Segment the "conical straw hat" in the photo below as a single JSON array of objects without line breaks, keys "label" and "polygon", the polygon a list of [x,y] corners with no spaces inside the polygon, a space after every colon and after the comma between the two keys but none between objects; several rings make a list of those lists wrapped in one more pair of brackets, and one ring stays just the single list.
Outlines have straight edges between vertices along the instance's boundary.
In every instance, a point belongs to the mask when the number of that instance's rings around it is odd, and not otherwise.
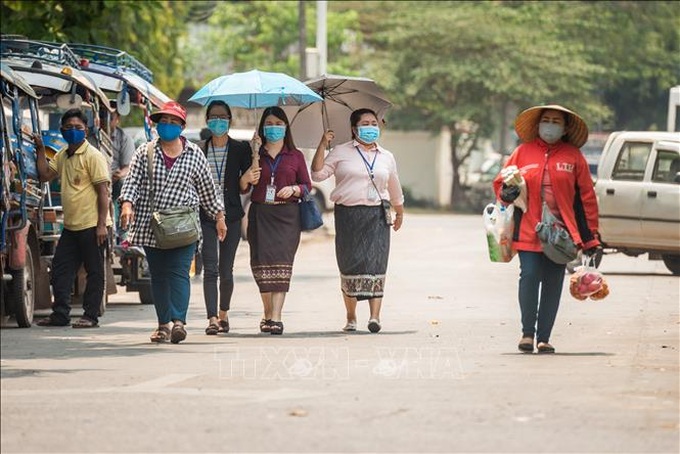
[{"label": "conical straw hat", "polygon": [[567,141],[579,148],[585,144],[588,138],[588,128],[584,120],[577,113],[558,105],[544,105],[542,106],[536,106],[525,110],[518,115],[515,121],[515,129],[518,136],[523,142],[529,142],[535,139],[538,135],[538,125],[541,115],[544,110],[556,110],[564,112],[568,114],[567,123],[565,127],[565,133],[567,137]]}]

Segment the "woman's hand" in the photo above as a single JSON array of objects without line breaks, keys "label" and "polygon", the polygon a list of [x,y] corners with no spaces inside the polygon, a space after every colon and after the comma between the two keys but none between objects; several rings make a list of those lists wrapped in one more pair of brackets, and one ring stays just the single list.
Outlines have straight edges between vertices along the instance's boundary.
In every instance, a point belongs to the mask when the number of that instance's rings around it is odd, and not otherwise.
[{"label": "woman's hand", "polygon": [[258,183],[261,173],[261,168],[252,166],[241,176],[243,183],[248,184],[255,185]]},{"label": "woman's hand", "polygon": [[335,137],[333,130],[327,130],[327,131],[323,133],[319,144],[319,147],[328,148],[332,140],[333,141]]},{"label": "woman's hand", "polygon": [[299,190],[299,188],[296,184],[295,186],[286,186],[281,189],[277,192],[277,197],[285,199],[287,199],[297,194]]},{"label": "woman's hand", "polygon": [[216,220],[216,230],[218,239],[221,243],[226,237],[227,231],[227,228],[224,216],[221,217]]},{"label": "woman's hand", "polygon": [[396,212],[395,217],[393,224],[393,229],[396,233],[401,227],[403,222],[403,213],[397,213]]},{"label": "woman's hand", "polygon": [[134,221],[134,212],[132,207],[132,203],[127,201],[122,203],[121,208],[120,218],[121,229],[126,230]]}]

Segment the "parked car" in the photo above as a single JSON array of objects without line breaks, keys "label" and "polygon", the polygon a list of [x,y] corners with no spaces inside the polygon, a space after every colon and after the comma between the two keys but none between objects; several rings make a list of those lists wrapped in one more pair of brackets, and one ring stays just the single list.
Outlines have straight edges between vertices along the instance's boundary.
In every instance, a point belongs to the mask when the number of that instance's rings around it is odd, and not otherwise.
[{"label": "parked car", "polygon": [[599,162],[595,189],[598,200],[600,219],[600,235],[605,247],[633,256],[649,253],[649,259],[662,259],[669,270],[675,275],[680,275],[680,134],[668,132],[615,132],[610,135]]}]

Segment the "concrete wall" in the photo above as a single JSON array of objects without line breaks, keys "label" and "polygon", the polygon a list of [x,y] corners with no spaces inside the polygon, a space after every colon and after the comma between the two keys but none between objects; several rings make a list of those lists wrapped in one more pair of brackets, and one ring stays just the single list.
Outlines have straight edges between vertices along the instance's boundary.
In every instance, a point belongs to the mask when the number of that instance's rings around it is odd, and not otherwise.
[{"label": "concrete wall", "polygon": [[381,132],[380,144],[395,155],[402,186],[408,188],[416,199],[424,200],[436,206],[450,206],[450,190],[452,178],[452,173],[449,146],[450,135],[447,129],[436,135],[426,131],[394,131],[386,129]]}]

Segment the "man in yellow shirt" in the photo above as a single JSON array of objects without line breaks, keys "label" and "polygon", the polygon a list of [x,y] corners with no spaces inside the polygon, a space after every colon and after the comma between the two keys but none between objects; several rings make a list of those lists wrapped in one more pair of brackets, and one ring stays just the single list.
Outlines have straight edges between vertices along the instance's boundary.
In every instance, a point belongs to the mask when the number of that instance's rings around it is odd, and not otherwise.
[{"label": "man in yellow shirt", "polygon": [[98,318],[105,287],[104,253],[107,239],[107,228],[111,223],[108,213],[110,174],[104,155],[86,140],[88,119],[81,109],[70,109],[61,117],[61,133],[69,146],[59,152],[48,164],[40,134],[34,134],[37,151],[37,166],[41,181],[48,181],[60,177],[64,228],[58,243],[52,263],[51,282],[54,296],[53,311],[49,317],[38,322],[38,326],[66,326],[70,324],[70,304],[72,287],[78,269],[83,264],[87,273],[86,287],[83,297],[84,315],[71,326],[75,328],[98,328]]}]

